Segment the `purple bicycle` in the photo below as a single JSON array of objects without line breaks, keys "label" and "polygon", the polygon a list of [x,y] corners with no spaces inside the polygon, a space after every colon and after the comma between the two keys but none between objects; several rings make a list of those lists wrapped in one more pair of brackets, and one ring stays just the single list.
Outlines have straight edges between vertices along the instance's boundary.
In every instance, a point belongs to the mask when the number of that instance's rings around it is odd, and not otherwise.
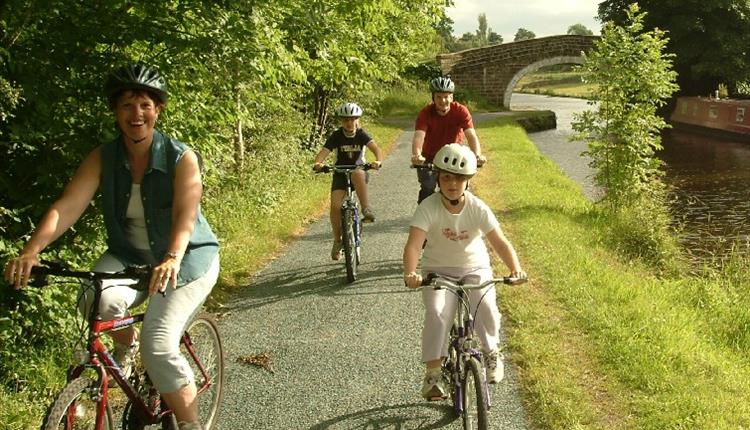
[{"label": "purple bicycle", "polygon": [[[459,299],[455,319],[450,331],[449,340],[448,355],[442,366],[443,376],[449,383],[449,390],[456,415],[462,417],[464,429],[471,430],[475,429],[484,430],[488,429],[488,412],[491,406],[491,398],[489,388],[485,375],[481,350],[478,339],[474,336],[474,316],[470,310],[469,302],[466,292],[470,290],[481,289],[497,283],[516,285],[526,282],[525,278],[506,277],[492,279],[479,284],[467,284],[462,281],[451,280],[431,272],[422,282],[423,287],[430,287],[437,290],[444,289],[452,292]],[[480,300],[484,299],[484,294]]]}]

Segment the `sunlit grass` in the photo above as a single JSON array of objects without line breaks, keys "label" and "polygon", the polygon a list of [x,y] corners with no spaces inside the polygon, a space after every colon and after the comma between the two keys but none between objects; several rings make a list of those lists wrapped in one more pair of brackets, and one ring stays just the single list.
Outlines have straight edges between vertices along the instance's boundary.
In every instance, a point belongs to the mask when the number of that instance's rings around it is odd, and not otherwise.
[{"label": "sunlit grass", "polygon": [[567,71],[551,72],[542,71],[531,73],[521,78],[514,91],[526,93],[565,97],[592,98],[595,92],[598,87],[596,85],[583,83],[581,79],[581,74],[573,71]]},{"label": "sunlit grass", "polygon": [[541,155],[518,127],[500,122],[478,127],[484,148],[492,163],[473,181],[479,195],[495,209],[532,279],[529,286],[501,288],[500,303],[506,318],[512,359],[519,365],[532,420],[541,428],[652,429],[686,428],[695,429],[747,428],[750,424],[750,361],[747,354],[748,324],[747,274],[737,282],[745,287],[729,290],[725,287],[727,271],[720,277],[693,277],[686,273],[667,278],[654,276],[654,267],[638,259],[621,255],[611,243],[612,234],[628,234],[610,227],[615,222],[583,196],[578,186],[562,174],[559,168]]}]

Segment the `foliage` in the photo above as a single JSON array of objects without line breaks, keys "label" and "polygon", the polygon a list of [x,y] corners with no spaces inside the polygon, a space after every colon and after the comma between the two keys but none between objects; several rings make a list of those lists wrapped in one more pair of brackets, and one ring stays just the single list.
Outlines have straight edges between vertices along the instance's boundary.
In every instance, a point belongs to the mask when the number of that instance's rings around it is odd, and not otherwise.
[{"label": "foliage", "polygon": [[[735,93],[737,83],[750,80],[750,53],[747,49],[750,44],[750,2],[743,0],[706,1],[700,0],[670,1],[656,0],[639,0],[638,5],[648,14],[644,21],[644,29],[649,30],[658,28],[669,33],[670,40],[666,50],[675,54],[674,67],[678,74],[678,83],[683,94],[692,95],[707,95],[716,90],[719,83],[726,83],[730,88],[730,93]],[[599,15],[601,22],[612,21],[619,25],[625,21],[627,6],[633,0],[605,0],[599,4]]]},{"label": "foliage", "polygon": [[576,133],[575,139],[587,141],[589,147],[587,154],[592,158],[591,165],[596,171],[594,180],[606,193],[604,198],[613,209],[621,209],[637,202],[640,196],[657,199],[663,190],[659,169],[660,161],[653,155],[661,146],[659,132],[666,125],[663,119],[656,115],[656,110],[677,88],[674,82],[676,73],[670,69],[673,55],[663,53],[666,42],[663,31],[655,30],[648,32],[642,31],[644,14],[639,11],[637,4],[633,4],[628,11],[629,22],[624,28],[608,22],[604,28],[602,37],[588,54],[585,63],[581,68],[584,82],[598,84],[595,96],[598,102],[595,110],[590,110],[576,116],[573,126]]},{"label": "foliage", "polygon": [[[101,142],[116,137],[114,122],[101,90],[105,75],[116,66],[140,60],[155,66],[167,77],[171,102],[159,118],[159,128],[201,152],[206,163],[204,203],[207,214],[222,206],[226,197],[251,202],[249,213],[271,214],[296,195],[277,184],[280,174],[299,179],[311,154],[304,149],[318,145],[309,138],[311,130],[326,131],[330,101],[355,100],[367,107],[375,105],[383,87],[399,80],[403,70],[435,55],[436,26],[445,19],[444,0],[411,1],[403,0],[297,0],[233,2],[222,0],[74,2],[59,0],[10,0],[0,3],[0,168],[4,172],[0,182],[0,261],[17,253],[44,210],[56,198],[84,155]],[[0,387],[20,371],[32,371],[44,363],[43,355],[61,357],[54,352],[60,338],[69,338],[72,292],[52,289],[0,295]],[[48,249],[47,256],[86,267],[102,249],[103,229],[96,200],[72,230]],[[215,222],[221,241],[225,238],[221,223]],[[47,328],[35,332],[31,322]]]},{"label": "foliage", "polygon": [[[482,13],[478,15],[478,26],[475,33],[467,32],[463,34],[460,38],[453,37],[452,33],[440,33],[445,41],[445,47],[450,52],[455,52],[464,50],[474,48],[503,43],[503,37],[495,32],[488,26],[486,14]],[[452,21],[449,22],[452,26]]]},{"label": "foliage", "polygon": [[527,40],[533,39],[536,38],[536,34],[533,32],[527,29],[523,28],[519,28],[516,33],[514,37],[514,42],[518,41]]},{"label": "foliage", "polygon": [[566,34],[571,35],[573,35],[592,36],[594,33],[584,25],[580,23],[576,23],[576,24],[571,25],[568,29]]}]

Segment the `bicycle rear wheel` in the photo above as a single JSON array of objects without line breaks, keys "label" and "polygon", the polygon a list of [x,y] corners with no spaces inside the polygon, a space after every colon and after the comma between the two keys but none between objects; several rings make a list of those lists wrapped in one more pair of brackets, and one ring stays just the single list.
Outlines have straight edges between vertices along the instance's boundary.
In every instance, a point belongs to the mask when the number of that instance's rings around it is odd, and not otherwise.
[{"label": "bicycle rear wheel", "polygon": [[345,259],[347,277],[347,281],[350,283],[355,281],[357,276],[357,269],[356,240],[354,230],[354,218],[355,214],[353,210],[345,207],[342,211],[342,237]]},{"label": "bicycle rear wheel", "polygon": [[[217,422],[223,395],[223,390],[225,382],[224,365],[224,354],[221,340],[215,320],[207,314],[199,314],[189,326],[181,346],[182,353],[187,357],[195,376],[195,381],[198,392],[198,410],[199,418],[205,430],[210,430],[214,428]],[[191,348],[194,355],[189,352]]]},{"label": "bicycle rear wheel", "polygon": [[488,428],[487,405],[484,393],[484,386],[485,382],[481,364],[474,356],[466,360],[462,384],[463,410],[462,414],[464,429],[471,430],[485,430]]},{"label": "bicycle rear wheel", "polygon": [[[96,430],[96,417],[97,401],[92,398],[98,395],[98,382],[88,377],[80,377],[69,382],[57,396],[55,400],[48,410],[42,425],[42,430]],[[114,424],[112,418],[112,412],[108,404],[105,406],[104,430],[114,430]]]}]

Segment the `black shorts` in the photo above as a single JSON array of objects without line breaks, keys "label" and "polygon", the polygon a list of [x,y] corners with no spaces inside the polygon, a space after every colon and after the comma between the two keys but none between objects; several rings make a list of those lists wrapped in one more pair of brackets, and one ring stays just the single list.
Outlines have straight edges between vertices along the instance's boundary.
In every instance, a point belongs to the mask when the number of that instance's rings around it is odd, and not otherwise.
[{"label": "black shorts", "polygon": [[[338,190],[342,190],[346,191],[347,185],[346,174],[337,172],[333,174],[331,187],[331,191]],[[369,172],[365,172],[365,182],[369,184]]]}]

